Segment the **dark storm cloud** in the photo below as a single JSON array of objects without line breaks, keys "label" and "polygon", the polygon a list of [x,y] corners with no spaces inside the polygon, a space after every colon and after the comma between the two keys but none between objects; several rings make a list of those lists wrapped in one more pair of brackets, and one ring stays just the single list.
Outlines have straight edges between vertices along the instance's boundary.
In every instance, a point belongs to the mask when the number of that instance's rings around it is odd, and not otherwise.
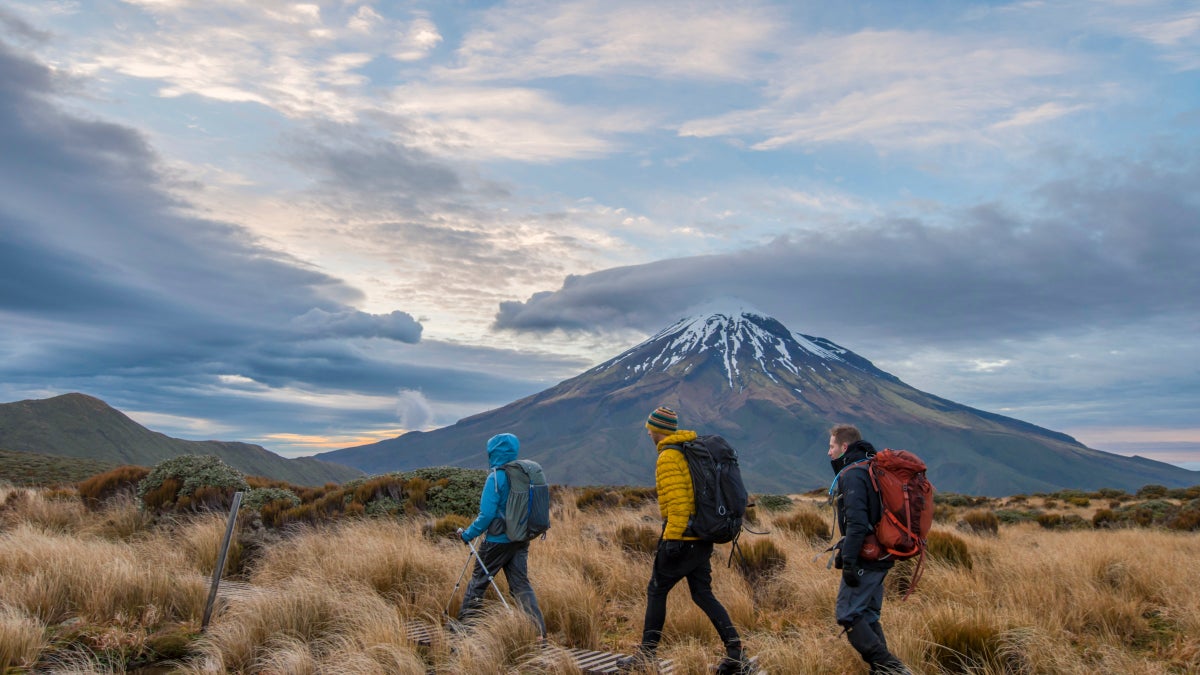
[{"label": "dark storm cloud", "polygon": [[[380,344],[406,346],[421,340],[422,325],[406,312],[371,315],[348,306],[362,293],[319,270],[259,244],[243,227],[186,216],[169,192],[156,155],[139,133],[121,126],[66,114],[54,101],[71,93],[72,84],[0,41],[0,219],[0,378],[7,392],[85,390],[129,409],[197,417],[243,408],[249,417],[277,414],[288,420],[264,425],[302,433],[319,405],[222,396],[231,376],[255,381],[246,387],[286,387],[309,391],[353,391],[392,397],[402,388],[449,400],[494,401],[535,387],[527,378],[482,375],[410,353],[396,359],[379,351]],[[412,162],[385,149],[323,156],[331,174],[347,181],[390,180],[394,190],[458,190],[454,174],[413,158]]]},{"label": "dark storm cloud", "polygon": [[292,324],[304,335],[314,338],[347,337],[376,337],[408,342],[419,342],[423,327],[407,312],[394,311],[387,315],[373,315],[353,310],[330,312],[315,308],[293,320]]},{"label": "dark storm cloud", "polygon": [[1102,177],[1065,180],[1044,186],[1032,198],[1036,202],[1021,212],[988,203],[955,215],[953,226],[910,220],[893,220],[783,238],[759,248],[721,255],[669,260],[567,278],[560,291],[537,293],[524,302],[502,303],[494,326],[519,331],[592,330],[626,326],[652,331],[702,300],[730,296],[747,300],[801,330],[834,336],[852,331],[941,344],[984,338],[1023,338],[1080,326],[1103,328],[1164,316],[1195,317],[1200,309],[1200,276],[1193,271],[1200,252],[1200,201],[1191,187],[1200,183],[1194,162],[1186,169],[1166,169],[1145,165],[1110,166]]}]

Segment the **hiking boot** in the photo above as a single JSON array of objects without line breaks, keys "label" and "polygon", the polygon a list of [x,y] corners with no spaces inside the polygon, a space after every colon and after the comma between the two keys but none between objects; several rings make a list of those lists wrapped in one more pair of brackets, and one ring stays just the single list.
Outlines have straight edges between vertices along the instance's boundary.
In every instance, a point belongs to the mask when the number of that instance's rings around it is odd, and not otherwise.
[{"label": "hiking boot", "polygon": [[743,658],[734,658],[726,655],[718,665],[715,672],[719,675],[754,675],[756,668],[752,662]]},{"label": "hiking boot", "polygon": [[657,665],[653,655],[639,650],[632,655],[621,658],[616,663],[617,673],[657,673]]}]

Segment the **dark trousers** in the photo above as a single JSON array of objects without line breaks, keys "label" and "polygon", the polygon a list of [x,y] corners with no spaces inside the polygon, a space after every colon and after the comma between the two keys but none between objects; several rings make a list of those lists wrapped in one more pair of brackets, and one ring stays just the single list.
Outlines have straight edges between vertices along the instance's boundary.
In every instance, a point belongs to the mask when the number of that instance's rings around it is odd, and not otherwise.
[{"label": "dark trousers", "polygon": [[836,602],[836,619],[839,625],[846,626],[852,625],[861,617],[866,619],[867,623],[879,623],[884,593],[884,581],[889,569],[864,569],[858,587],[847,586],[844,581],[840,583]]},{"label": "dark trousers", "polygon": [[[544,619],[539,607],[535,593],[528,579],[527,566],[529,542],[496,543],[485,541],[477,549],[479,556],[487,570],[494,576],[503,571],[509,587],[518,604],[534,621],[543,637],[546,633]],[[470,580],[466,588],[458,616],[459,621],[467,622],[481,611],[483,597],[490,583],[484,570],[477,560]]]},{"label": "dark trousers", "polygon": [[716,629],[728,652],[740,658],[741,650],[740,638],[726,610],[712,593],[710,560],[713,549],[711,542],[664,540],[659,543],[647,592],[647,604],[640,650],[649,653],[656,652],[666,618],[667,598],[670,591],[679,581],[686,578],[693,602],[705,613]]}]

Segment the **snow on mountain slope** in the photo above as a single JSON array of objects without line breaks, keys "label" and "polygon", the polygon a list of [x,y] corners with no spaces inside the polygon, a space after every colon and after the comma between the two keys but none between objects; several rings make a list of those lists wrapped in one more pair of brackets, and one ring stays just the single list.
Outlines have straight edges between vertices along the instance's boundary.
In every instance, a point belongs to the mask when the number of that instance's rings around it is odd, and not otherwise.
[{"label": "snow on mountain slope", "polygon": [[756,369],[775,382],[779,382],[777,374],[786,372],[799,376],[803,368],[813,369],[819,362],[835,362],[857,368],[861,367],[842,358],[849,352],[830,341],[791,332],[775,319],[751,307],[739,306],[730,308],[707,308],[670,326],[619,356],[593,369],[592,373],[604,373],[623,368],[626,380],[654,371],[665,371],[689,358],[706,356],[710,350],[719,358],[730,388],[738,387],[744,369]]}]

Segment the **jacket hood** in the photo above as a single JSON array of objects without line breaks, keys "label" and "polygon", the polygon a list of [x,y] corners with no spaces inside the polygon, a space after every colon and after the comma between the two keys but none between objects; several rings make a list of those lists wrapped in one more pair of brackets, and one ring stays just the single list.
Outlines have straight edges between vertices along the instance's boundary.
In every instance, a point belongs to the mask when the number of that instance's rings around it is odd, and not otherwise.
[{"label": "jacket hood", "polygon": [[845,453],[840,457],[831,461],[831,465],[835,473],[839,472],[847,466],[863,459],[874,455],[876,451],[872,444],[864,440],[861,440],[849,445]]},{"label": "jacket hood", "polygon": [[661,452],[666,446],[675,445],[696,439],[698,434],[694,431],[688,430],[678,430],[673,434],[666,437],[657,444],[657,449]]},{"label": "jacket hood", "polygon": [[490,467],[499,467],[518,458],[519,442],[518,438],[514,435],[510,433],[504,433],[493,436],[487,443],[487,449],[489,460]]}]

